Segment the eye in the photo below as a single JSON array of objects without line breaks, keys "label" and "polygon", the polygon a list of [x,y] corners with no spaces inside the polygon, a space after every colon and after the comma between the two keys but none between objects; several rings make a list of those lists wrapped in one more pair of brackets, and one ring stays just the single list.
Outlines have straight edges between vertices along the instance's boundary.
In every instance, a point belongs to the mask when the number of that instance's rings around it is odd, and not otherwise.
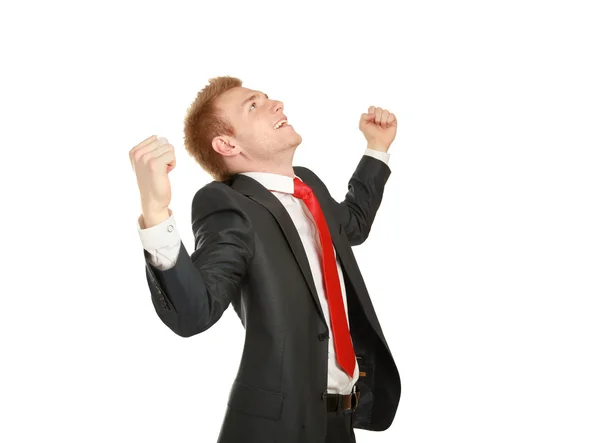
[{"label": "eye", "polygon": [[251,110],[253,105],[255,108],[256,106],[255,107],[256,103],[256,102],[253,102],[250,107]]}]

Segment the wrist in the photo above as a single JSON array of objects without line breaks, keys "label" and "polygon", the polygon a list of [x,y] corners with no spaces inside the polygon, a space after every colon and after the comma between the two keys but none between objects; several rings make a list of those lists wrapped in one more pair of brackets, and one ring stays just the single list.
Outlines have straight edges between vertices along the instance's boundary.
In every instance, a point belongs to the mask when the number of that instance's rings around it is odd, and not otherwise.
[{"label": "wrist", "polygon": [[142,210],[142,222],[144,226],[144,229],[148,229],[161,223],[168,219],[171,215],[170,209],[164,208],[163,210],[157,211],[152,211]]}]

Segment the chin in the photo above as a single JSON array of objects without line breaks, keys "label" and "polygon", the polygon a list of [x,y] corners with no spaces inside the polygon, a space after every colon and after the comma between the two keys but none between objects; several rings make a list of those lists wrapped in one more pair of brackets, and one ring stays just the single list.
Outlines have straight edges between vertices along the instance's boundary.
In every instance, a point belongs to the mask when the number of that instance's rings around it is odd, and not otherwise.
[{"label": "chin", "polygon": [[296,133],[295,132],[294,142],[296,146],[300,144],[302,142],[302,138],[300,134]]}]

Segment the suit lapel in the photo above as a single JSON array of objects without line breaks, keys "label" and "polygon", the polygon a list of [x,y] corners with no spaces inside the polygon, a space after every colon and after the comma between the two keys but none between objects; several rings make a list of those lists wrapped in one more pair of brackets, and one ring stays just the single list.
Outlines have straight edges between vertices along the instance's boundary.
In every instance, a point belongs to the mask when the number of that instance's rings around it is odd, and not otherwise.
[{"label": "suit lapel", "polygon": [[[326,323],[321,304],[315,287],[314,280],[306,254],[297,230],[287,210],[275,196],[259,182],[242,174],[236,174],[227,182],[232,188],[254,200],[271,212],[281,228],[300,268],[314,301],[317,310],[324,323]],[[346,270],[352,266],[352,259],[348,255],[339,231],[341,222],[335,218],[332,207],[327,202],[327,198],[319,184],[312,181],[311,176],[304,176],[301,170],[294,168],[294,173],[312,188],[318,200],[329,228],[331,237],[338,257],[343,266]]]},{"label": "suit lapel", "polygon": [[[306,254],[297,230],[293,222],[286,209],[274,195],[260,183],[252,178],[241,174],[235,174],[230,180],[229,185],[237,191],[247,196],[263,206],[272,214],[277,221],[283,232],[299,266],[312,296],[317,310],[325,325],[327,325],[323,312],[319,298],[315,287],[314,280]],[[329,227],[331,221],[326,217]],[[335,231],[335,228],[330,230]]]}]

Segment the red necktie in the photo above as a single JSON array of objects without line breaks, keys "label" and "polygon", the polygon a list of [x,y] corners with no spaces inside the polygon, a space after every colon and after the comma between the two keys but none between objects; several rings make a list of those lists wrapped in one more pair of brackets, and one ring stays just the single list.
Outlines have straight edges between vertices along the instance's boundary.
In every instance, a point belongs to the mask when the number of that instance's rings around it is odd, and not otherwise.
[{"label": "red necktie", "polygon": [[294,181],[294,191],[293,196],[302,199],[311,213],[316,223],[322,248],[322,269],[324,286],[329,309],[331,326],[333,333],[334,347],[338,363],[351,379],[354,374],[356,360],[346,317],[333,245],[327,224],[318,201],[311,188],[296,177]]}]

